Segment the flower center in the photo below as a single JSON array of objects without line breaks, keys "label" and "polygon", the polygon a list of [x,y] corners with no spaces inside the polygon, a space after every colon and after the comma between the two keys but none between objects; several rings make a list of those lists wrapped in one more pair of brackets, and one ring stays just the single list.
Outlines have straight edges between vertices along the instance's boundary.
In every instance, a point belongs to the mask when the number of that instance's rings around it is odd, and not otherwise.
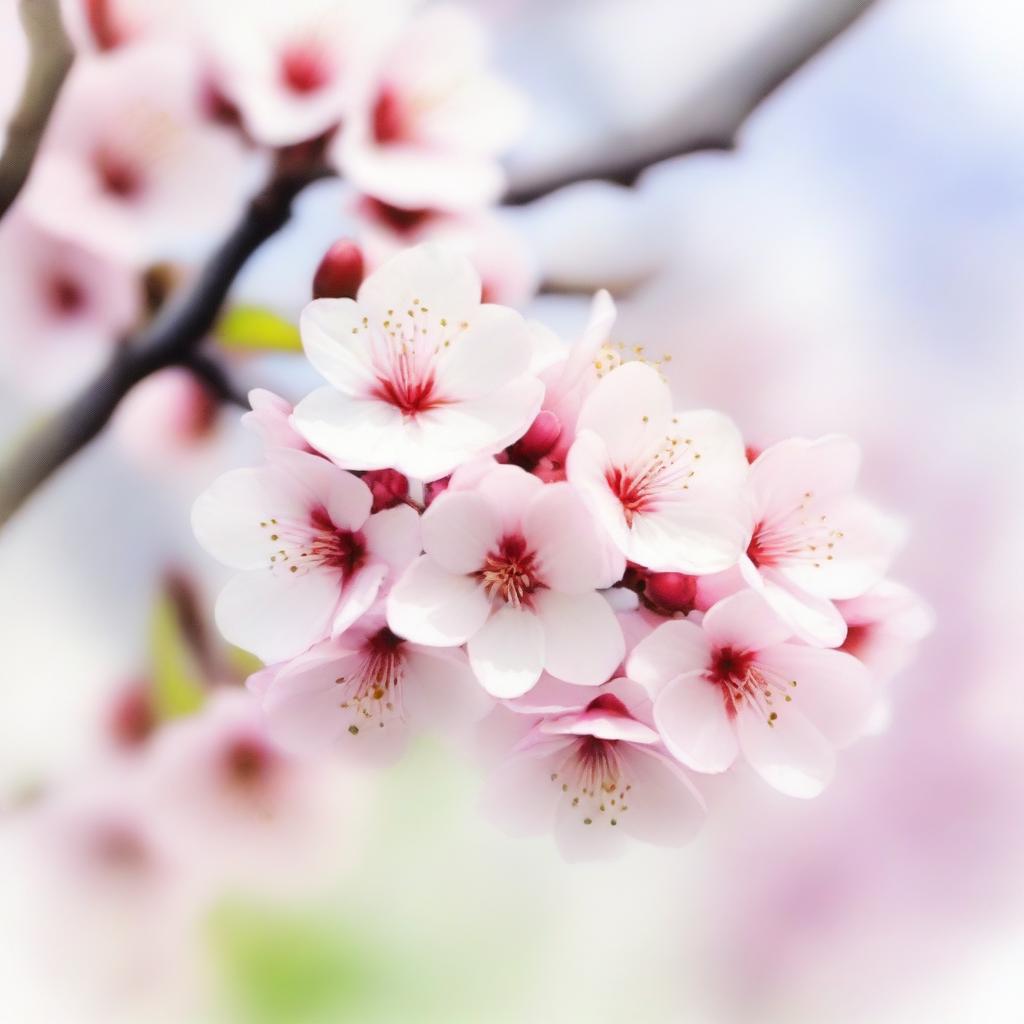
[{"label": "flower center", "polygon": [[846,639],[839,649],[854,656],[860,656],[869,643],[872,630],[872,624],[864,624],[848,625]]},{"label": "flower center", "polygon": [[234,739],[227,747],[224,757],[225,770],[231,782],[247,789],[261,785],[265,782],[273,766],[274,756],[270,749],[256,737],[241,736]]},{"label": "flower center", "polygon": [[[586,827],[600,822],[616,827],[622,815],[628,811],[627,796],[633,786],[624,779],[624,767],[617,748],[619,741],[602,739],[592,736],[582,736],[572,747],[568,757],[559,769],[550,774],[550,781],[559,787],[565,799],[569,800],[574,812]],[[591,706],[597,706],[603,697],[594,701]],[[615,697],[610,697],[615,703],[620,704]]]},{"label": "flower center", "polygon": [[701,458],[701,453],[695,450],[693,439],[686,437],[669,435],[644,459],[632,466],[612,466],[607,469],[605,475],[606,482],[612,492],[620,501],[627,526],[631,528],[637,515],[652,511],[663,502],[679,499],[689,488],[690,483],[696,472],[696,465]]},{"label": "flower center", "polygon": [[539,578],[536,554],[528,549],[525,539],[520,535],[509,535],[502,538],[497,550],[488,554],[482,567],[476,574],[489,597],[503,602],[514,607],[530,606],[533,593],[545,585]]},{"label": "flower center", "polygon": [[809,491],[804,493],[801,503],[791,511],[771,521],[762,521],[756,524],[746,553],[755,567],[762,568],[797,562],[811,563],[815,568],[820,568],[822,563],[834,560],[836,546],[844,535],[842,531],[831,527],[827,514],[814,512],[811,507],[813,493]]},{"label": "flower center", "polygon": [[425,376],[417,378],[415,368],[407,357],[401,357],[396,363],[394,376],[389,378],[378,378],[378,385],[370,394],[401,410],[406,416],[425,412],[444,403],[437,398],[435,380],[432,372],[428,372]]},{"label": "flower center", "polygon": [[322,51],[314,44],[305,43],[290,47],[281,54],[279,69],[281,82],[290,91],[301,96],[309,95],[322,89],[331,81],[332,75],[331,67]]},{"label": "flower center", "polygon": [[793,699],[786,689],[797,687],[797,682],[767,670],[756,662],[754,653],[725,646],[714,651],[707,675],[708,679],[720,688],[728,717],[735,717],[744,703],[763,717],[769,726],[773,726],[779,715],[774,707],[780,694],[787,703]]},{"label": "flower center", "polygon": [[374,106],[372,118],[373,135],[376,143],[384,145],[408,140],[408,125],[405,111],[397,93],[392,89],[386,87],[380,91]]},{"label": "flower center", "polygon": [[87,301],[86,290],[70,275],[59,273],[48,282],[48,295],[51,306],[60,315],[70,317],[81,311],[86,305]]},{"label": "flower center", "polygon": [[312,509],[307,523],[282,522],[274,518],[260,522],[260,526],[265,530],[272,545],[270,558],[271,568],[295,574],[319,568],[337,570],[346,580],[365,564],[367,553],[366,539],[361,532],[339,529],[334,525],[326,509],[322,506]]},{"label": "flower center", "polygon": [[107,195],[120,199],[130,199],[139,195],[144,185],[142,174],[136,164],[122,156],[109,150],[103,149],[95,156],[95,167],[101,188]]},{"label": "flower center", "polygon": [[351,722],[348,727],[348,734],[358,736],[363,728],[376,722],[378,728],[384,728],[387,720],[404,717],[401,700],[405,667],[404,640],[384,626],[369,638],[364,649],[364,658],[357,671],[348,677],[340,676],[334,682],[344,690],[339,707],[350,712]]}]

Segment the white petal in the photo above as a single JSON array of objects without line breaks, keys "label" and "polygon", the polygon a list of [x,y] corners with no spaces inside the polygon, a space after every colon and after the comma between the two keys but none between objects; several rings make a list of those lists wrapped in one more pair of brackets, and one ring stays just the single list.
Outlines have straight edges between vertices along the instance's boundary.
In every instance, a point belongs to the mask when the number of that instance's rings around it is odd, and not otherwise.
[{"label": "white petal", "polygon": [[560,853],[569,862],[604,860],[622,855],[627,842],[627,832],[617,824],[612,826],[610,814],[599,814],[595,818],[592,806],[588,803],[573,807],[571,799],[563,798],[558,803],[555,819],[555,837]]},{"label": "white petal", "polygon": [[710,667],[711,645],[709,637],[700,626],[686,620],[672,620],[662,624],[636,645],[625,664],[628,677],[643,685],[652,695],[657,695],[669,682],[682,674],[705,671]]},{"label": "white petal", "polygon": [[500,521],[500,529],[506,533],[521,533],[524,515],[530,504],[544,491],[544,485],[540,479],[516,466],[506,465],[497,465],[481,477],[476,486],[476,492],[487,501]]},{"label": "white petal", "polygon": [[810,798],[819,794],[831,779],[834,771],[835,756],[832,748],[817,729],[790,704],[779,710],[777,719],[770,725],[759,712],[744,704],[739,711],[736,720],[739,743],[744,756],[758,774],[775,789],[787,795],[802,798]]},{"label": "white petal", "polygon": [[610,568],[603,549],[604,537],[598,534],[594,521],[579,495],[567,483],[554,483],[546,486],[534,496],[527,509],[522,528],[529,544],[539,557],[539,576],[550,588],[563,593],[581,593],[610,586],[621,577],[625,562],[621,558]]},{"label": "white petal", "polygon": [[569,481],[577,490],[600,526],[623,553],[630,543],[630,536],[621,502],[608,485],[606,473],[611,464],[605,442],[591,430],[578,433],[567,455],[567,476]]},{"label": "white petal", "polygon": [[500,538],[499,523],[491,502],[479,493],[449,490],[438,497],[424,514],[422,524],[424,549],[436,562],[450,572],[462,574],[474,572],[480,569],[490,551],[496,548]]},{"label": "white petal", "polygon": [[364,396],[372,388],[376,380],[369,357],[369,340],[362,322],[364,316],[356,303],[350,299],[325,298],[313,301],[304,308],[300,320],[300,329],[304,351],[313,366],[332,386],[350,396]]},{"label": "white petal", "polygon": [[293,425],[309,444],[344,468],[360,470],[394,468],[407,473],[401,464],[404,441],[403,416],[398,409],[381,400],[349,398],[329,386],[314,391],[299,402],[292,415]]},{"label": "white petal", "polygon": [[825,647],[839,647],[844,642],[848,627],[840,612],[830,600],[810,594],[794,586],[783,573],[776,569],[766,568],[760,571],[761,586],[760,593],[782,619],[792,628],[794,635],[814,646]]},{"label": "white petal", "polygon": [[673,435],[689,438],[692,442],[691,451],[700,454],[699,464],[693,463],[694,475],[688,482],[689,491],[692,496],[735,496],[745,482],[749,472],[742,435],[733,421],[722,413],[712,410],[693,410],[677,413],[673,418]]},{"label": "white petal", "polygon": [[216,603],[215,617],[219,629],[228,641],[255,654],[265,662],[271,663],[295,656],[326,636],[341,592],[340,574],[330,572],[314,571],[285,574],[269,570],[257,570],[235,576],[223,589]]},{"label": "white petal", "polygon": [[308,506],[311,510],[320,504],[325,508],[334,526],[339,529],[355,531],[364,525],[372,507],[372,494],[362,480],[350,473],[340,469],[325,459],[296,449],[275,449],[266,456],[270,464],[289,474],[308,494]]},{"label": "white petal", "polygon": [[376,599],[388,571],[386,563],[378,561],[373,561],[358,570],[354,575],[344,581],[339,602],[331,626],[331,632],[334,637],[343,633],[368,611]]},{"label": "white petal", "polygon": [[513,698],[526,693],[539,679],[544,662],[544,630],[538,618],[531,610],[505,606],[494,613],[477,633],[468,639],[467,651],[472,669],[480,683],[488,693],[500,698]]},{"label": "white petal", "polygon": [[481,807],[486,816],[510,834],[519,836],[543,834],[553,828],[557,807],[562,795],[560,787],[551,780],[551,775],[563,764],[569,750],[576,741],[559,738],[513,755],[494,771],[485,784],[481,799]]},{"label": "white petal", "polygon": [[426,307],[433,319],[445,318],[457,322],[469,319],[479,307],[481,288],[479,277],[469,260],[460,254],[435,244],[424,244],[401,252],[368,277],[361,286],[357,298],[359,305],[371,319],[381,322],[394,316],[388,310],[398,310],[402,316],[407,309]]},{"label": "white petal", "polygon": [[565,681],[580,685],[596,686],[607,681],[621,663],[625,653],[625,643],[620,625],[610,606],[599,593],[565,595],[552,591],[541,591],[536,596],[537,614],[543,626],[543,666],[550,674]]},{"label": "white petal", "polygon": [[735,729],[727,713],[721,688],[701,674],[691,672],[675,679],[663,689],[654,704],[654,719],[668,749],[681,763],[698,772],[719,773],[729,768],[736,759],[738,747]]},{"label": "white petal", "polygon": [[192,510],[192,526],[199,543],[212,555],[224,564],[240,569],[253,569],[267,567],[272,552],[265,524],[275,518],[282,522],[290,520],[308,521],[309,510],[304,491],[290,478],[269,467],[233,470],[219,477],[196,501]]},{"label": "white petal", "polygon": [[490,602],[475,580],[470,577],[448,573],[428,556],[422,556],[409,567],[389,593],[387,603],[388,626],[397,634],[424,645],[444,647],[461,645],[480,629],[490,613]]},{"label": "white petal", "polygon": [[602,378],[584,402],[577,424],[577,431],[592,430],[604,441],[613,463],[623,464],[642,456],[663,441],[672,417],[672,401],[668,386],[657,371],[643,363],[633,362],[619,366]]},{"label": "white petal", "polygon": [[735,565],[743,553],[747,540],[747,526],[742,513],[743,507],[738,498],[734,505],[712,505],[685,500],[665,501],[656,509],[636,514],[626,542],[626,556],[630,560],[655,571],[671,571],[699,575],[723,571]]},{"label": "white petal", "polygon": [[459,400],[479,398],[499,390],[508,382],[524,374],[528,369],[530,350],[530,336],[526,323],[518,313],[505,307],[489,304],[478,307],[466,322],[469,326],[456,333],[449,348],[442,351],[438,365],[438,383],[445,396]]}]

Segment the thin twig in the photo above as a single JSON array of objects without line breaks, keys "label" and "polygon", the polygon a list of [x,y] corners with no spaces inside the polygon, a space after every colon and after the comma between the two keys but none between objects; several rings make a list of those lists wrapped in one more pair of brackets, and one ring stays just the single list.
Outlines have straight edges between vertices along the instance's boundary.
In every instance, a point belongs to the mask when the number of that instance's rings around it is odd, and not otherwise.
[{"label": "thin twig", "polygon": [[655,133],[658,138],[638,140],[627,137],[602,140],[601,158],[551,174],[514,180],[503,201],[505,205],[522,205],[536,201],[564,187],[584,181],[601,180],[631,187],[648,167],[666,160],[701,151],[727,151],[735,148],[739,130],[758,106],[817,54],[862,16],[877,0],[834,0],[807,10],[780,26],[771,40],[762,40],[750,51],[740,53],[719,76],[665,119],[665,127]]},{"label": "thin twig", "polygon": [[37,429],[0,469],[0,525],[4,524],[37,487],[100,432],[125,394],[139,381],[163,367],[191,364],[200,343],[212,328],[235,277],[250,256],[289,220],[293,200],[307,185],[331,173],[319,166],[290,168],[280,166],[269,184],[253,199],[239,224],[210,260],[189,292],[175,300],[171,300],[148,329],[120,347],[101,374],[77,399]]},{"label": "thin twig", "polygon": [[73,48],[62,23],[60,0],[20,0],[19,11],[29,48],[29,68],[18,106],[8,125],[5,145],[0,160],[0,218],[4,215],[18,196],[28,177],[47,124],[61,88],[73,61]]}]

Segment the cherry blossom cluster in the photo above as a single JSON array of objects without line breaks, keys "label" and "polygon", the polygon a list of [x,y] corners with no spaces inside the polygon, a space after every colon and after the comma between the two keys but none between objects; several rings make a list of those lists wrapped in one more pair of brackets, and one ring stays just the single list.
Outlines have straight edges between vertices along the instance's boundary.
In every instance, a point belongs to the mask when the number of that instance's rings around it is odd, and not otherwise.
[{"label": "cherry blossom cluster", "polygon": [[715,411],[677,409],[661,372],[610,343],[615,308],[606,292],[596,296],[587,328],[572,346],[508,308],[481,302],[481,278],[466,258],[433,243],[406,250],[366,279],[355,298],[317,298],[302,313],[305,354],[326,383],[293,406],[269,392],[255,392],[246,421],[264,438],[264,463],[224,474],[194,504],[193,527],[204,548],[236,572],[219,597],[215,617],[225,637],[267,663],[250,681],[275,741],[301,754],[332,750],[377,762],[395,757],[418,730],[474,731],[494,768],[484,794],[487,809],[515,831],[554,831],[566,857],[590,857],[617,848],[626,835],[661,844],[680,844],[697,832],[705,813],[699,779],[745,762],[771,787],[797,798],[817,795],[832,777],[836,751],[876,726],[882,700],[879,684],[929,626],[927,612],[910,592],[884,579],[901,531],[857,494],[858,446],[842,436],[784,440],[754,456],[729,418]]},{"label": "cherry blossom cluster", "polygon": [[[194,260],[226,233],[274,162],[322,164],[349,184],[337,207],[371,268],[413,239],[436,235],[474,256],[497,297],[523,299],[535,285],[527,248],[488,212],[506,184],[498,157],[520,134],[526,114],[518,93],[490,71],[483,28],[466,9],[437,4],[418,11],[400,0],[64,0],[65,19],[78,51],[24,194],[0,231],[0,297],[11,318],[0,346],[0,366],[38,403],[60,402],[92,377],[118,342],[150,316],[154,289],[140,286],[155,266]],[[0,116],[12,108],[23,78],[24,42],[13,2],[0,10]]]}]

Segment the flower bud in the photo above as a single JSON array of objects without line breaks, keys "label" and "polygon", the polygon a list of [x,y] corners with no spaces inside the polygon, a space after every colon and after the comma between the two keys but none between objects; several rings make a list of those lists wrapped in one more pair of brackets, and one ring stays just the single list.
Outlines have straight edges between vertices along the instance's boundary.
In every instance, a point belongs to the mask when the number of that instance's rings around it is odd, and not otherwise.
[{"label": "flower bud", "polygon": [[647,578],[644,593],[651,602],[666,611],[688,613],[693,610],[696,597],[697,577],[675,572],[650,573]]},{"label": "flower bud", "polygon": [[511,451],[514,461],[535,463],[549,453],[557,443],[562,432],[561,422],[555,414],[548,410],[541,410],[523,437],[513,445]]},{"label": "flower bud", "polygon": [[342,239],[332,245],[322,259],[313,279],[313,298],[354,298],[363,279],[364,273],[364,262],[362,252],[358,245],[349,240]]},{"label": "flower bud", "polygon": [[407,498],[409,490],[408,480],[405,476],[393,469],[372,470],[363,475],[363,482],[370,488],[373,498],[372,512],[376,513],[400,504]]}]

